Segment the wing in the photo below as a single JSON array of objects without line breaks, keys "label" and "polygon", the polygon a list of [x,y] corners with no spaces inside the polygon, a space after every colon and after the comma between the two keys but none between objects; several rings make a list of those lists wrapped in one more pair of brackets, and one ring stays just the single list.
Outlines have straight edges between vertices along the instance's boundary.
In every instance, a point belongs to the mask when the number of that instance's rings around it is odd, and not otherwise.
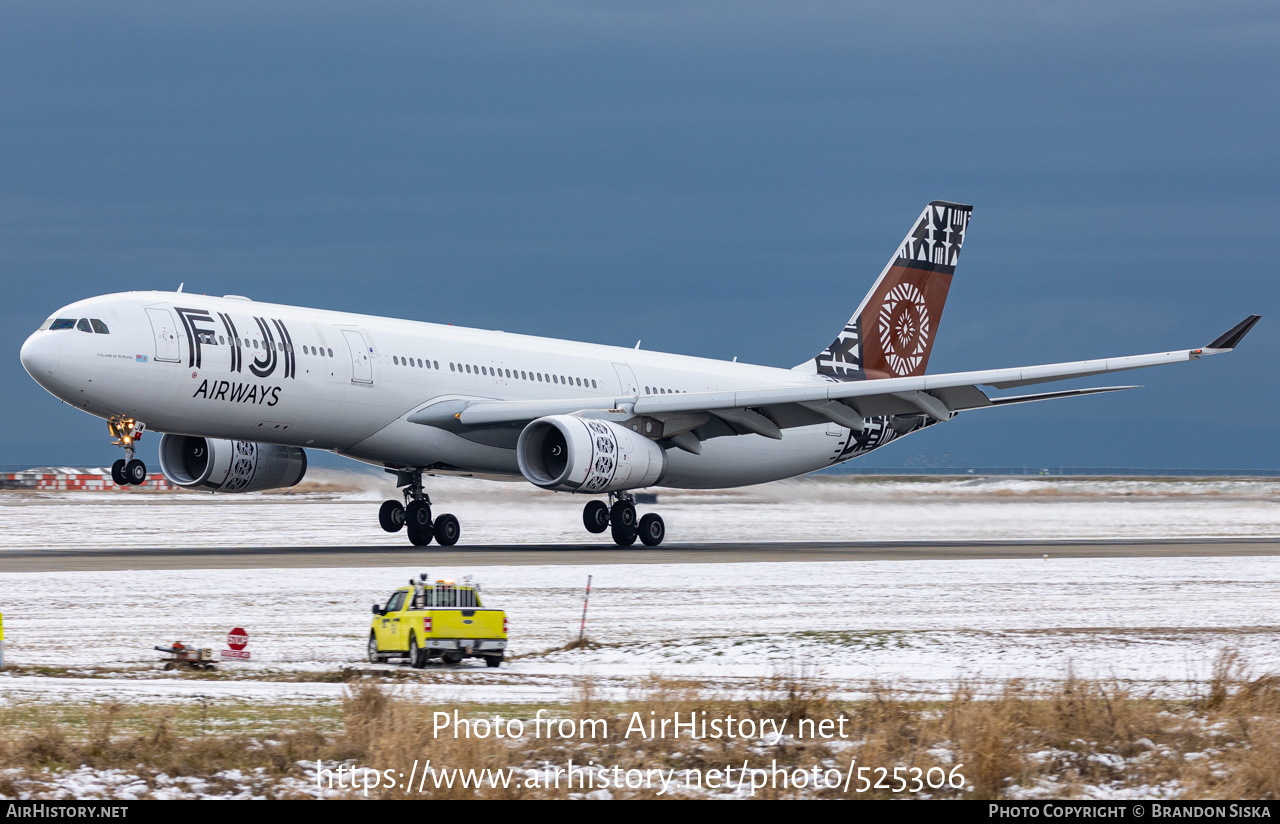
[{"label": "wing", "polygon": [[1136,388],[1131,386],[1113,386],[991,398],[980,386],[1006,389],[1194,360],[1232,350],[1261,316],[1251,315],[1207,346],[1195,349],[1044,365],[873,380],[812,382],[767,388],[663,395],[609,396],[528,401],[483,401],[457,400],[438,402],[408,417],[411,422],[452,429],[519,424],[549,415],[608,409],[629,416],[645,416],[662,423],[661,437],[686,450],[698,452],[697,443],[710,437],[752,433],[780,440],[783,429],[829,422],[862,432],[864,419],[887,415],[925,415],[943,422],[959,411]]}]

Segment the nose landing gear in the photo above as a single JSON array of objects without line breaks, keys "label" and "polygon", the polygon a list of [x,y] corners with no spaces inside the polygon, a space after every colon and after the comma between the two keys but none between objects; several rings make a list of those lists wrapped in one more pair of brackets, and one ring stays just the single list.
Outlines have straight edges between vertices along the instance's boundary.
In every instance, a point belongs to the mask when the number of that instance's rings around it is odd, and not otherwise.
[{"label": "nose landing gear", "polygon": [[611,506],[599,500],[589,501],[584,508],[583,521],[588,532],[599,534],[609,529],[614,542],[619,546],[631,546],[638,537],[645,546],[655,547],[662,543],[665,536],[665,525],[660,515],[649,513],[638,519],[633,497],[630,492],[610,493]]},{"label": "nose landing gear", "polygon": [[120,486],[144,484],[147,478],[147,469],[145,463],[135,457],[136,443],[141,439],[146,425],[131,418],[117,416],[108,420],[109,431],[114,440],[113,445],[121,446],[125,451],[127,459],[119,459],[113,463],[111,471],[113,481]]},{"label": "nose landing gear", "polygon": [[397,532],[404,528],[411,543],[415,546],[427,546],[433,539],[443,546],[454,546],[460,537],[460,526],[456,517],[450,514],[441,514],[433,519],[430,499],[422,487],[422,470],[406,471],[387,469],[395,474],[403,487],[404,504],[394,500],[384,501],[379,512],[379,523],[384,530],[390,533]]}]

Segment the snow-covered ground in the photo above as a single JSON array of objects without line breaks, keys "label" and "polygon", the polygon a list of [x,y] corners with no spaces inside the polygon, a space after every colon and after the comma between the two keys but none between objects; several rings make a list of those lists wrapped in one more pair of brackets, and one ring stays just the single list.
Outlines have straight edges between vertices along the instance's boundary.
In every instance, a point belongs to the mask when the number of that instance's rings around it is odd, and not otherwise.
[{"label": "snow-covered ground", "polygon": [[[1280,557],[1074,558],[1033,560],[454,567],[429,569],[432,577],[474,576],[483,583],[487,601],[508,611],[515,659],[496,671],[470,661],[456,668],[432,667],[417,690],[434,699],[546,702],[570,696],[584,674],[621,691],[652,674],[696,678],[731,689],[771,674],[799,672],[830,679],[854,691],[870,679],[944,690],[960,679],[1056,679],[1068,673],[1155,685],[1204,680],[1218,651],[1233,646],[1259,671],[1280,672]],[[251,678],[330,671],[361,663],[371,604],[423,569],[382,569],[206,570],[0,574],[0,598],[11,665],[82,668],[68,675],[102,676],[101,668],[126,668],[116,679],[0,676],[0,695],[67,693],[139,699],[190,694],[336,698],[343,685],[311,682],[198,681],[159,671],[154,644],[174,641],[222,649],[226,632],[235,625],[247,629],[253,661],[223,668]],[[587,634],[604,645],[598,649],[548,652],[576,635],[587,575],[594,576]]]},{"label": "snow-covered ground", "polygon": [[[819,476],[736,490],[705,492],[659,491],[659,503],[640,507],[664,515],[670,542],[761,541],[949,540],[1280,536],[1280,479],[1109,480],[1023,477],[901,479],[846,476]],[[0,549],[156,546],[210,546],[403,545],[404,535],[389,536],[377,527],[377,504],[396,494],[390,482],[376,476],[319,471],[293,494],[210,495],[190,492],[151,493],[93,492],[53,493],[0,492]],[[427,484],[438,513],[453,512],[463,524],[461,546],[490,544],[582,543],[593,539],[581,527],[582,496],[544,492],[528,484],[432,477]]]},{"label": "snow-covered ground", "polygon": [[[1067,673],[1161,684],[1201,680],[1222,648],[1238,648],[1258,670],[1280,671],[1280,557],[1072,559],[1038,560],[452,567],[429,569],[434,578],[473,574],[511,618],[514,659],[496,671],[469,662],[458,668],[433,667],[414,689],[431,698],[544,702],[571,695],[581,675],[594,675],[604,688],[623,690],[651,674],[700,678],[733,689],[770,674],[803,671],[855,688],[871,679],[942,689],[959,679],[1056,678]],[[0,596],[10,664],[70,668],[69,677],[0,676],[0,693],[108,693],[137,698],[193,694],[334,698],[343,687],[314,677],[361,663],[371,604],[424,569],[416,568],[0,573]],[[1021,539],[1280,536],[1280,480],[992,478],[905,479],[820,477],[745,489],[702,493],[662,491],[654,508],[666,516],[670,541]],[[395,492],[387,481],[372,475],[319,473],[292,495],[211,496],[191,493],[0,493],[0,549],[154,546],[375,545],[405,541],[376,528],[376,504]],[[431,479],[437,509],[460,516],[466,543],[583,543],[579,498],[508,484],[462,479]],[[219,648],[233,625],[249,630],[253,662],[224,667],[224,679],[205,681],[159,671],[153,645],[175,641]],[[576,634],[587,575],[595,576],[588,632],[603,647],[552,652]]]}]

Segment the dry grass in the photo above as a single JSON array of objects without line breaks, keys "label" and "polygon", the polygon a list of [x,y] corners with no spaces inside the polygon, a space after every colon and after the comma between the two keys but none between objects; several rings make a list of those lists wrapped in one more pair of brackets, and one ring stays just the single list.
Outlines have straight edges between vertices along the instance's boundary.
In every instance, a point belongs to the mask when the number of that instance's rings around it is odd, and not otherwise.
[{"label": "dry grass", "polygon": [[[1177,701],[1135,694],[1121,685],[1069,677],[1049,687],[1006,682],[993,694],[961,683],[946,701],[919,700],[887,686],[870,685],[865,697],[850,701],[832,695],[829,683],[799,673],[756,684],[748,697],[708,695],[702,683],[653,679],[625,701],[601,701],[589,680],[582,681],[576,701],[553,709],[558,720],[607,720],[607,730],[591,738],[534,736],[534,706],[425,705],[398,694],[395,687],[370,681],[353,684],[340,707],[227,704],[180,708],[109,704],[87,708],[47,704],[10,706],[0,711],[0,795],[39,795],[25,779],[83,766],[125,769],[153,783],[157,774],[212,776],[225,770],[258,771],[267,795],[298,796],[304,773],[298,761],[321,761],[409,773],[428,761],[435,767],[527,771],[590,762],[627,769],[708,770],[734,766],[809,768],[819,765],[920,769],[960,767],[967,787],[925,790],[937,798],[1076,797],[1121,788],[1192,798],[1280,798],[1280,676],[1251,677],[1233,652],[1218,659],[1213,678],[1195,699]],[[629,719],[668,718],[675,712],[709,718],[786,722],[789,736],[692,740],[686,736],[627,737]],[[567,797],[582,787],[529,788],[521,780],[508,787],[375,789],[371,795],[449,798]],[[523,739],[433,736],[433,712],[457,712],[464,718],[521,718],[526,725]],[[895,797],[890,789],[856,791],[770,788],[757,792],[756,797]],[[801,720],[842,722],[847,738],[828,740],[795,738]],[[611,789],[615,797],[655,797],[659,788]]]}]

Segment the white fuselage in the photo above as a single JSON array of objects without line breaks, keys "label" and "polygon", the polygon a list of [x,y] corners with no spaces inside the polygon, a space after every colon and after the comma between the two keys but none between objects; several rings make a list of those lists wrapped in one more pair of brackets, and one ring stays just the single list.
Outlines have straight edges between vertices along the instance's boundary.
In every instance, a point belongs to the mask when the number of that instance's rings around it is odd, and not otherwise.
[{"label": "white fuselage", "polygon": [[[569,341],[185,293],[130,292],[84,300],[60,309],[55,318],[101,320],[107,332],[43,329],[30,336],[22,351],[23,364],[42,386],[59,398],[98,417],[131,416],[153,431],[329,450],[367,463],[520,479],[514,444],[519,431],[498,429],[458,433],[408,421],[413,413],[442,400],[537,400],[611,397],[622,403],[641,395],[805,385],[827,380],[798,371]],[[658,486],[708,489],[753,484],[807,473],[853,456],[850,431],[832,423],[788,428],[780,441],[750,434],[706,440],[700,456],[668,448],[668,467]]]}]

